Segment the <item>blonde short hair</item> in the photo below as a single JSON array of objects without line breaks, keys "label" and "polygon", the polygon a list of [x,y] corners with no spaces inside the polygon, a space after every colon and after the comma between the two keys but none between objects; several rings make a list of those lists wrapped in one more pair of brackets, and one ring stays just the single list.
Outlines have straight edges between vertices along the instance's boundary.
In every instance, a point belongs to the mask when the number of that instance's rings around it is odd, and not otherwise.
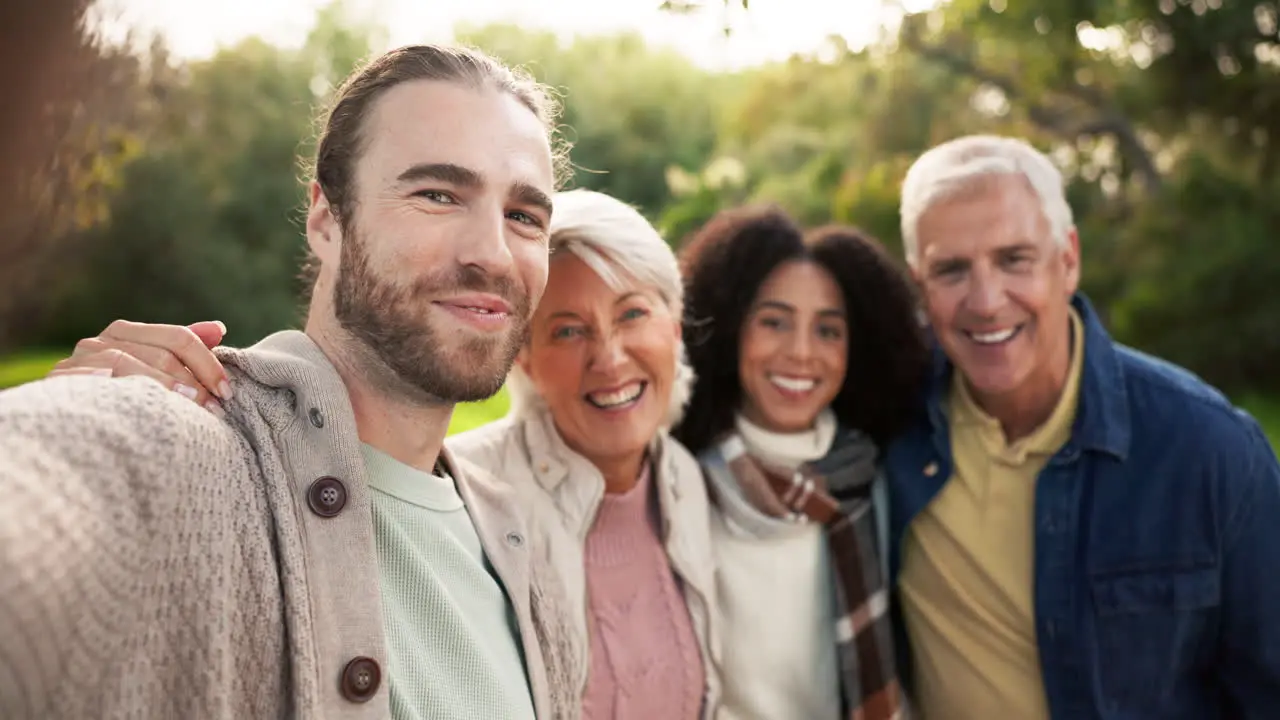
[{"label": "blonde short hair", "polygon": [[[615,198],[598,192],[581,189],[556,193],[554,197],[550,244],[552,254],[568,252],[579,258],[615,291],[634,285],[655,289],[678,323],[683,315],[683,283],[675,254],[655,228],[633,207]],[[680,340],[676,356],[676,370],[665,427],[671,427],[679,422],[690,397],[694,374],[688,362],[684,346]],[[540,405],[541,399],[533,383],[517,364],[508,375],[507,387],[511,402],[510,416],[524,416]]]}]

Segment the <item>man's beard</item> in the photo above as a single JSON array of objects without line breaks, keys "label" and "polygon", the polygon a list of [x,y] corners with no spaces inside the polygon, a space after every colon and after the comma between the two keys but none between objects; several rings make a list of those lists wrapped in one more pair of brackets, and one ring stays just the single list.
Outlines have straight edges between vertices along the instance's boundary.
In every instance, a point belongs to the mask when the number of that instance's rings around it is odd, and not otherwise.
[{"label": "man's beard", "polygon": [[[439,402],[453,403],[488,399],[501,389],[527,333],[530,311],[529,294],[510,277],[493,277],[472,266],[454,266],[419,278],[407,288],[398,288],[371,270],[365,239],[354,226],[344,236],[334,294],[335,315],[340,325],[357,340],[400,381]],[[462,331],[450,337],[431,324],[431,299],[472,292],[495,294],[510,304],[512,326],[505,334],[475,335]]]}]

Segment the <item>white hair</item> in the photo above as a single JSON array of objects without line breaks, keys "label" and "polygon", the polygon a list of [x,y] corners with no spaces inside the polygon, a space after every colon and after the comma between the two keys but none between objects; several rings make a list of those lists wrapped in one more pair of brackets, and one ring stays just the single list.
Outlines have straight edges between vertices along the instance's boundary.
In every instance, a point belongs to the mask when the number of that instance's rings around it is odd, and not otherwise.
[{"label": "white hair", "polygon": [[984,179],[996,176],[1021,176],[1038,198],[1044,217],[1048,221],[1054,241],[1064,248],[1067,244],[1069,232],[1074,223],[1072,211],[1066,199],[1063,175],[1048,157],[1023,140],[991,135],[971,135],[949,141],[930,149],[916,160],[908,171],[903,182],[901,196],[901,227],[906,261],[914,268],[918,260],[918,227],[921,216],[935,203],[967,188]]},{"label": "white hair", "polygon": [[[683,316],[683,283],[675,253],[654,227],[632,206],[602,193],[580,189],[556,193],[550,231],[550,248],[553,255],[568,252],[579,258],[609,286],[616,291],[637,286],[656,290],[678,324]],[[674,426],[681,418],[691,394],[694,373],[687,359],[683,341],[678,341],[676,367],[669,407],[664,427]],[[511,403],[509,415],[523,417],[541,405],[541,399],[532,381],[517,364],[512,369],[506,381]]]}]

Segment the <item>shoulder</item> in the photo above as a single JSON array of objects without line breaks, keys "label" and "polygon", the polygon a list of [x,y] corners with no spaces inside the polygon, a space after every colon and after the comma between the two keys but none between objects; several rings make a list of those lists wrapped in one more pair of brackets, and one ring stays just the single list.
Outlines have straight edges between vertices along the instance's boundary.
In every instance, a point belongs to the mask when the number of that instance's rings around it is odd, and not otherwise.
[{"label": "shoulder", "polygon": [[1230,403],[1221,392],[1187,369],[1165,360],[1120,343],[1112,343],[1115,355],[1124,375],[1127,388],[1139,401],[1155,396],[1162,396],[1178,402],[1190,404],[1209,411],[1230,409]]},{"label": "shoulder", "polygon": [[465,485],[471,493],[475,493],[490,501],[499,502],[515,490],[515,484],[508,481],[500,474],[501,462],[476,462],[468,455],[459,453],[450,444],[446,443],[444,457],[452,473],[454,481],[460,485]]},{"label": "shoulder", "polygon": [[[1271,442],[1251,414],[1233,405],[1225,395],[1185,369],[1133,349],[1116,346],[1129,398],[1132,432],[1128,472],[1160,480],[1156,483],[1144,483],[1143,506],[1155,507],[1190,506],[1215,517],[1213,527],[1230,538],[1253,537],[1275,526],[1269,518],[1260,524],[1246,520],[1251,517],[1275,518],[1280,511],[1280,463]],[[1193,522],[1182,522],[1183,532],[1194,532]]]},{"label": "shoulder", "polygon": [[445,441],[445,448],[458,468],[470,478],[469,482],[496,488],[508,489],[518,494],[526,501],[531,497],[537,501],[539,494],[535,490],[533,463],[525,443],[525,435],[522,423],[511,418],[502,418],[483,426],[448,437]]},{"label": "shoulder", "polygon": [[1191,442],[1190,447],[1212,447],[1231,450],[1252,444],[1252,435],[1261,433],[1257,423],[1248,413],[1237,407],[1220,391],[1186,369],[1124,345],[1114,344],[1116,358],[1123,373],[1135,442],[1156,443],[1171,447],[1173,442]]},{"label": "shoulder", "polygon": [[710,509],[710,505],[703,468],[698,459],[681,443],[669,435],[662,435],[659,445],[661,454],[655,479],[671,488],[686,522],[690,522],[694,516],[704,521]]},{"label": "shoulder", "polygon": [[53,447],[77,448],[77,452],[145,456],[166,456],[169,464],[184,462],[181,454],[228,444],[227,426],[212,414],[148,378],[132,377],[122,379],[72,376],[40,380],[0,393],[0,435],[10,439],[19,438]]},{"label": "shoulder", "polygon": [[521,446],[523,433],[519,423],[510,417],[504,417],[476,428],[448,437],[444,443],[457,459],[476,467],[500,469],[507,455]]},{"label": "shoulder", "polygon": [[671,522],[673,530],[679,528],[681,539],[679,543],[696,564],[710,564],[711,531],[710,524],[712,509],[703,470],[697,458],[681,443],[668,434],[662,434],[659,441],[661,455],[654,480],[663,485],[662,491],[669,491],[673,499]]},{"label": "shoulder", "polygon": [[668,434],[664,434],[660,439],[661,457],[663,471],[671,475],[675,481],[682,485],[696,485],[700,487],[704,484],[703,472],[700,460],[680,442]]},{"label": "shoulder", "polygon": [[1255,418],[1235,405],[1222,393],[1186,369],[1119,344],[1115,347],[1124,375],[1130,415],[1131,437],[1129,464],[1146,474],[1164,477],[1163,487],[1182,489],[1188,497],[1203,498],[1202,491],[1218,499],[1210,505],[1220,512],[1232,513],[1252,498],[1271,497],[1280,478],[1280,470],[1273,447]]}]

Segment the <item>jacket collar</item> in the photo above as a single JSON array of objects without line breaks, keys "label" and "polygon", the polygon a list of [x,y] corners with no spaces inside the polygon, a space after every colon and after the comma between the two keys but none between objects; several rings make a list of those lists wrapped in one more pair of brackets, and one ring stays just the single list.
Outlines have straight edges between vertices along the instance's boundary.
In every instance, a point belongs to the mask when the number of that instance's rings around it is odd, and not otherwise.
[{"label": "jacket collar", "polygon": [[[523,428],[525,442],[538,481],[546,491],[553,493],[572,475],[595,475],[603,485],[603,478],[593,464],[579,453],[569,448],[556,428],[549,411],[543,406],[530,408],[528,414],[519,421]],[[660,433],[649,446],[649,459],[652,464],[653,480],[658,485],[675,485],[667,445],[673,442],[665,431]]]},{"label": "jacket collar", "polygon": [[[1079,404],[1071,438],[1064,448],[1067,457],[1073,457],[1083,450],[1103,452],[1122,460],[1128,456],[1131,436],[1131,416],[1124,370],[1113,340],[1106,331],[1087,297],[1082,293],[1076,293],[1070,303],[1080,315],[1084,329],[1084,352]],[[945,405],[954,366],[934,338],[931,375],[927,388],[926,404],[930,425],[935,434],[947,432]]]},{"label": "jacket collar", "polygon": [[[555,499],[561,510],[586,532],[594,518],[596,508],[604,492],[604,478],[594,464],[566,445],[546,407],[539,405],[528,409],[526,414],[517,420],[537,482]],[[651,479],[657,490],[664,528],[671,526],[667,520],[675,511],[675,505],[682,496],[672,446],[674,442],[665,431],[659,433],[649,447]]]},{"label": "jacket collar", "polygon": [[[233,387],[235,382],[235,371],[265,389],[278,391],[281,399],[287,403],[292,415],[300,406],[304,415],[314,409],[321,413],[320,422],[341,421],[354,427],[354,416],[346,386],[336,369],[314,340],[301,331],[290,330],[275,333],[244,349],[220,347],[214,349],[215,354],[223,364],[233,371]],[[268,416],[268,422],[285,419]]]},{"label": "jacket collar", "polygon": [[311,337],[298,330],[289,330],[273,333],[248,348],[238,349],[221,346],[214,351],[258,383],[272,387],[289,388],[305,384],[327,385],[327,389],[345,388],[339,375],[329,359]]}]

